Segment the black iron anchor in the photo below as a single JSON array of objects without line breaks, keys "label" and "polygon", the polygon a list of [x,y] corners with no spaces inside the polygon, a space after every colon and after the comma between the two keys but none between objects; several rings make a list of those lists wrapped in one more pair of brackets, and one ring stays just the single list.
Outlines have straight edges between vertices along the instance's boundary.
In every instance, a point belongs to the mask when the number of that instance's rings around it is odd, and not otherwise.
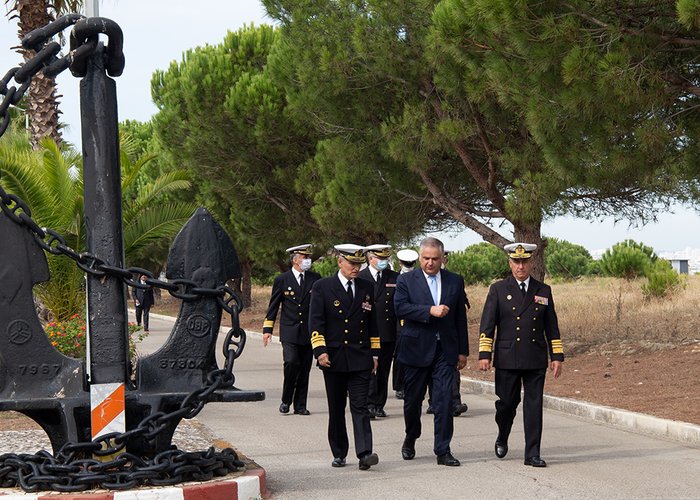
[{"label": "black iron anchor", "polygon": [[3,243],[0,247],[0,341],[0,410],[16,410],[35,420],[46,432],[55,451],[66,442],[90,440],[90,403],[85,384],[83,361],[63,355],[52,346],[37,317],[32,292],[33,285],[49,280],[48,265],[43,251],[27,228],[18,225],[0,211],[0,232],[3,236]]}]

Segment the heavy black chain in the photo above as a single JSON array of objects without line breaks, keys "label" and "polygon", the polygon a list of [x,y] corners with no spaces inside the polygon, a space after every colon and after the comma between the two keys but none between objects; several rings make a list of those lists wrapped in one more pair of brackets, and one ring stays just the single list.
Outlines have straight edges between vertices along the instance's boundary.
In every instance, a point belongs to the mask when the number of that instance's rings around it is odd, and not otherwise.
[{"label": "heavy black chain", "polygon": [[[0,209],[14,222],[29,229],[40,246],[50,254],[68,256],[85,272],[98,277],[108,276],[122,280],[128,287],[145,288],[150,286],[169,291],[171,295],[184,301],[193,301],[203,297],[216,298],[221,308],[231,315],[231,326],[223,344],[224,368],[210,371],[206,377],[206,384],[188,395],[177,410],[169,413],[157,412],[144,418],[137,427],[124,433],[112,433],[101,436],[90,442],[68,443],[59,450],[55,457],[44,451],[34,454],[5,454],[0,456],[0,487],[18,486],[29,492],[44,490],[79,491],[99,487],[111,489],[127,489],[142,485],[168,485],[188,481],[202,481],[230,473],[244,466],[234,451],[228,448],[218,452],[211,448],[205,452],[186,452],[177,449],[167,450],[150,459],[144,459],[122,451],[130,440],[142,438],[150,441],[182,418],[188,419],[198,415],[215,390],[232,387],[235,381],[233,370],[234,361],[241,355],[245,345],[246,335],[238,322],[243,303],[232,289],[224,285],[214,288],[199,287],[196,282],[186,279],[178,279],[168,282],[156,279],[150,271],[135,267],[123,268],[111,265],[90,252],[78,252],[67,245],[65,238],[55,231],[41,227],[31,218],[31,211],[24,201],[0,187]],[[105,462],[85,458],[91,456],[112,456],[118,453],[115,459]],[[147,275],[146,283],[141,283],[133,278],[135,274]]]},{"label": "heavy black chain", "polygon": [[[68,14],[57,19],[46,26],[32,31],[23,38],[22,45],[23,49],[35,51],[35,55],[22,65],[10,69],[0,80],[0,95],[4,96],[0,105],[0,137],[5,133],[10,121],[9,106],[18,104],[28,89],[34,76],[41,71],[47,76],[53,78],[69,67],[74,76],[85,76],[88,58],[98,49],[98,34],[103,33],[110,37],[105,52],[105,68],[110,76],[119,76],[123,70],[125,61],[122,49],[123,41],[121,29],[111,20],[103,18],[86,18],[78,14]],[[70,35],[70,51],[63,57],[58,57],[61,47],[59,43],[49,40],[71,25],[75,25]],[[19,86],[8,86],[13,79]]]}]

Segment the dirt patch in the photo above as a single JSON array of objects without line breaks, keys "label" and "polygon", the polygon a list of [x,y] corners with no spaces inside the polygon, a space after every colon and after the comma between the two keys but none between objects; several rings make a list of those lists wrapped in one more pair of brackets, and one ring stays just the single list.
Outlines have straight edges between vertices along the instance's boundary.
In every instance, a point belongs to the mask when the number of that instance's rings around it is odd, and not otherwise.
[{"label": "dirt patch", "polygon": [[[652,415],[662,418],[687,422],[700,425],[700,342],[671,349],[623,354],[606,354],[594,353],[566,358],[562,375],[558,380],[548,375],[545,386],[545,393],[556,396],[565,397]],[[470,356],[467,368],[462,371],[463,375],[477,379],[493,381],[494,372],[485,373],[478,370],[478,364],[474,356]]]}]

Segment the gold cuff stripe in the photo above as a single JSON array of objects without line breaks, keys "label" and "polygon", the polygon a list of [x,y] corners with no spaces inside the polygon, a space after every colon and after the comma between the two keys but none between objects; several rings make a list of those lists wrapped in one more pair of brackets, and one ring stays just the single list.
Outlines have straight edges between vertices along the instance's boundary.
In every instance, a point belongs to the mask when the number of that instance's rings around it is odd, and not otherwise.
[{"label": "gold cuff stripe", "polygon": [[311,339],[312,349],[314,349],[320,347],[326,347],[325,338],[323,335],[316,331],[314,331],[311,335]]},{"label": "gold cuff stripe", "polygon": [[563,348],[559,347],[553,347],[552,351],[554,355],[555,354],[563,354]]},{"label": "gold cuff stripe", "polygon": [[562,341],[559,339],[553,339],[552,341],[551,339],[551,344],[554,345],[562,345]]},{"label": "gold cuff stripe", "polygon": [[263,328],[273,328],[274,326],[275,321],[273,320],[265,320],[263,326]]},{"label": "gold cuff stripe", "polygon": [[372,337],[370,338],[371,344],[371,349],[380,349],[380,338],[378,337]]},{"label": "gold cuff stripe", "polygon": [[479,340],[479,352],[492,352],[493,344],[493,339],[487,337],[482,333]]}]

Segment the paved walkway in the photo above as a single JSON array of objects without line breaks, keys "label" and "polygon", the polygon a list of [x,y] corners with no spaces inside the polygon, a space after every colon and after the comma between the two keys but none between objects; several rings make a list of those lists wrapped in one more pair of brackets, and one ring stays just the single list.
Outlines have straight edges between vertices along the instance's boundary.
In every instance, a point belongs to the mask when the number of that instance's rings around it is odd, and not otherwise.
[{"label": "paved walkway", "polygon": [[[283,415],[278,412],[282,380],[281,346],[276,342],[264,349],[260,335],[250,333],[244,353],[235,366],[236,386],[243,389],[261,389],[266,391],[266,401],[254,403],[209,404],[198,417],[214,434],[234,444],[243,453],[266,469],[268,488],[275,499],[438,498],[657,498],[700,498],[700,448],[628,432],[556,411],[545,411],[542,455],[550,465],[545,469],[535,469],[522,465],[523,443],[521,416],[517,417],[510,443],[510,454],[502,461],[493,455],[495,432],[493,395],[464,394],[463,400],[469,404],[469,412],[455,420],[455,434],[452,445],[453,454],[463,462],[460,468],[437,467],[432,451],[432,418],[423,418],[423,435],[417,442],[417,457],[412,461],[403,461],[399,452],[403,436],[402,402],[391,397],[386,408],[389,418],[373,421],[375,448],[381,462],[369,471],[361,472],[351,454],[344,470],[329,467],[332,457],[326,440],[327,412],[322,376],[316,368],[312,369],[309,403],[310,416]],[[161,344],[169,329],[167,322],[153,318],[152,335],[142,348],[149,351]]]}]

